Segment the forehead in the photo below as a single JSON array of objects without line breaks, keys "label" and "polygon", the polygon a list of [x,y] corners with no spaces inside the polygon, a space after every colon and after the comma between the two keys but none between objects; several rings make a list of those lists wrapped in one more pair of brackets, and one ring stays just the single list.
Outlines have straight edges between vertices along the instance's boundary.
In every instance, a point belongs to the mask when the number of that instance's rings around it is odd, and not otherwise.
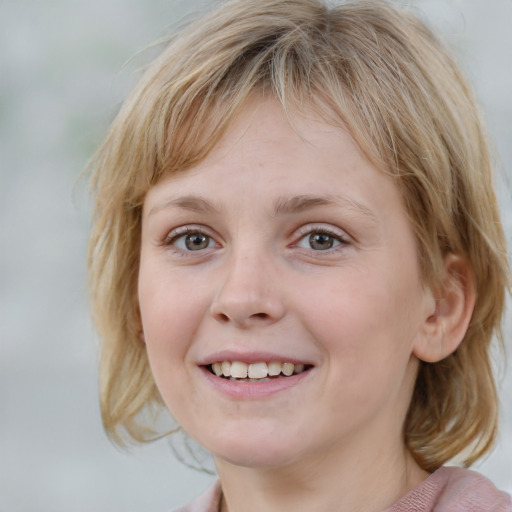
[{"label": "forehead", "polygon": [[178,183],[184,176],[192,176],[206,169],[211,170],[230,162],[230,167],[235,167],[240,171],[248,167],[261,165],[270,152],[276,166],[291,166],[292,162],[308,164],[312,170],[319,166],[325,158],[326,152],[330,153],[335,148],[343,147],[343,154],[339,153],[340,160],[339,164],[347,168],[361,161],[369,162],[341,120],[333,112],[319,114],[314,106],[301,106],[300,110],[293,107],[284,107],[282,103],[273,97],[263,97],[255,94],[250,97],[243,108],[232,117],[220,137],[215,137],[219,130],[218,121],[200,129],[197,148],[202,152],[203,142],[213,134],[215,142],[211,147],[207,147],[202,158],[193,165],[186,168],[163,173],[161,180],[173,179]]},{"label": "forehead", "polygon": [[387,174],[376,169],[365,157],[345,127],[323,121],[311,111],[286,113],[278,101],[270,99],[252,100],[241,113],[235,117],[222,137],[201,162],[189,169],[167,176],[148,193],[145,210],[153,211],[170,206],[210,213],[220,212],[223,208],[222,203],[241,204],[255,196],[273,212],[298,211],[317,206],[342,205],[348,210],[375,217],[391,204],[401,204],[399,193],[393,181]]}]

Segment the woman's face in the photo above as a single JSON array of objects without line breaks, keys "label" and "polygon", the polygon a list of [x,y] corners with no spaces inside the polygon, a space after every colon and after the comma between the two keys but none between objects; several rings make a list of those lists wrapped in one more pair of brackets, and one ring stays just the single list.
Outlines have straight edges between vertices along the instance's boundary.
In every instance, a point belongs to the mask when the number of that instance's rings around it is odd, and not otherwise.
[{"label": "woman's face", "polygon": [[294,116],[292,128],[277,103],[270,100],[254,102],[237,118],[216,148],[197,167],[160,182],[149,191],[144,204],[139,285],[139,299],[146,344],[152,371],[164,401],[182,427],[220,460],[251,467],[274,467],[326,456],[344,450],[373,450],[386,444],[401,444],[401,430],[418,367],[413,353],[436,306],[430,292],[421,286],[414,236],[392,179],[372,166],[362,155],[347,132],[317,120]]}]

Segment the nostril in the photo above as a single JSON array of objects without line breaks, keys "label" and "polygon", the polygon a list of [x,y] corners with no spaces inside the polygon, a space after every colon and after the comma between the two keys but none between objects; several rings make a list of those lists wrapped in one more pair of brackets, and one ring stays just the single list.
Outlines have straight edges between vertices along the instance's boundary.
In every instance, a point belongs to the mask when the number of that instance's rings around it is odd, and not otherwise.
[{"label": "nostril", "polygon": [[220,313],[218,316],[221,321],[223,322],[227,322],[229,321],[229,317],[226,314]]},{"label": "nostril", "polygon": [[[216,316],[218,320],[224,323],[227,323],[233,320],[230,316],[224,313],[220,313],[216,315]],[[258,318],[265,319],[269,317],[269,315],[265,313],[261,312],[250,315],[250,318]]]}]

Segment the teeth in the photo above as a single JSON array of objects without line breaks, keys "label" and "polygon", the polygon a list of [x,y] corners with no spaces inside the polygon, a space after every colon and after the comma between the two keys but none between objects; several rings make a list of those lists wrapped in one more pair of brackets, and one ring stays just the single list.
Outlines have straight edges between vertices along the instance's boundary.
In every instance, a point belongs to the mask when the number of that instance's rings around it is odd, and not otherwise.
[{"label": "teeth", "polygon": [[248,370],[248,374],[249,378],[254,379],[259,379],[266,378],[268,374],[268,369],[267,364],[263,362],[264,363],[254,363],[249,365]]},{"label": "teeth", "polygon": [[304,364],[297,364],[295,365],[294,366],[294,374],[298,374],[303,372],[305,367]]},{"label": "teeth", "polygon": [[236,361],[231,363],[231,377],[238,378],[247,378],[248,372],[248,365],[245,363]]},{"label": "teeth", "polygon": [[216,376],[229,378],[233,380],[240,379],[246,379],[251,382],[256,381],[262,381],[271,380],[267,377],[278,377],[279,375],[290,376],[301,373],[305,370],[305,365],[300,363],[296,364],[287,362],[283,363],[277,361],[252,363],[250,364],[238,361],[224,361],[220,362],[216,362],[211,365],[211,369]]},{"label": "teeth", "polygon": [[293,375],[294,369],[294,364],[290,363],[284,363],[282,366],[282,372],[285,376],[289,376]]},{"label": "teeth", "polygon": [[278,376],[281,372],[282,368],[282,364],[279,362],[273,361],[268,364],[268,375],[271,376]]},{"label": "teeth", "polygon": [[222,363],[218,362],[214,363],[213,362],[212,369],[216,376],[220,376],[223,375]]},{"label": "teeth", "polygon": [[231,362],[227,361],[225,361],[221,363],[222,375],[225,377],[230,377],[231,375]]}]

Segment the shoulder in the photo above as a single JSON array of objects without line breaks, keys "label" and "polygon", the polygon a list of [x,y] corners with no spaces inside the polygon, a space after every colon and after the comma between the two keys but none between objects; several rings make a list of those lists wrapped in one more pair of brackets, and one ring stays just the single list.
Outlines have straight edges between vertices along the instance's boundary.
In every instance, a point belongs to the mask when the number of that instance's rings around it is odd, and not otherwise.
[{"label": "shoulder", "polygon": [[456,467],[443,467],[435,472],[421,484],[410,492],[389,508],[386,512],[402,512],[414,510],[416,512],[511,512],[511,499],[509,495],[499,490],[485,477],[476,472]]},{"label": "shoulder", "polygon": [[219,482],[216,482],[213,486],[208,489],[202,494],[191,502],[186,505],[175,510],[172,512],[218,512],[220,507],[221,491]]}]

